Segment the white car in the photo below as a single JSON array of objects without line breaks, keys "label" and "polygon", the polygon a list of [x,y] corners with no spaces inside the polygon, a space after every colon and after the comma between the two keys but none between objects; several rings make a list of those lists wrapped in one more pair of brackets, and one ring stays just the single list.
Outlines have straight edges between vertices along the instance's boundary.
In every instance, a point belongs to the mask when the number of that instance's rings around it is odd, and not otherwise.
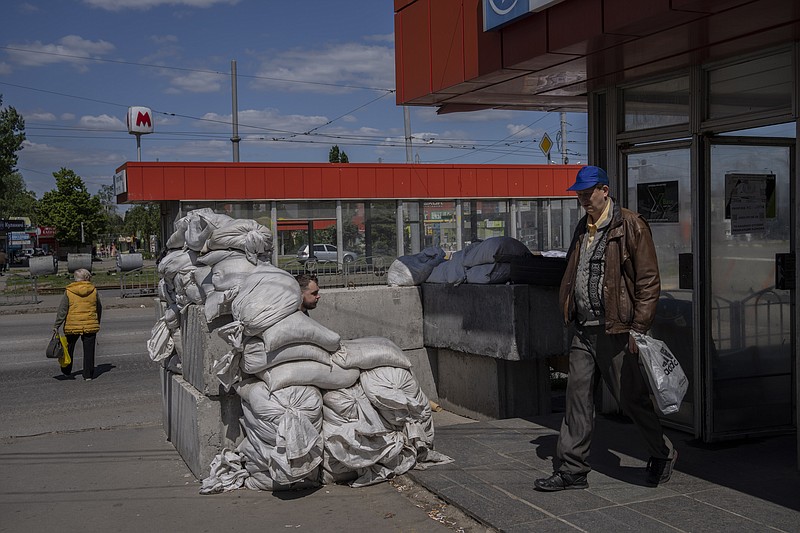
[{"label": "white car", "polygon": [[[326,244],[314,244],[314,255],[317,262],[325,263],[326,262],[338,262],[338,251],[336,245]],[[309,258],[309,245],[304,245],[297,251],[297,259],[302,264],[306,262]],[[356,253],[348,251],[344,251],[342,255],[342,262],[349,263],[355,261],[357,257]]]}]

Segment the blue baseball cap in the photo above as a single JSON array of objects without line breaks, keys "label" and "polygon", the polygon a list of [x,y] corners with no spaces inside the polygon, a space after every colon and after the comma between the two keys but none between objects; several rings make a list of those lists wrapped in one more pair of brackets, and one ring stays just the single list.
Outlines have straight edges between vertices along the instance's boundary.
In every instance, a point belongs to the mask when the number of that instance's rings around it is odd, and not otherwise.
[{"label": "blue baseball cap", "polygon": [[578,191],[588,189],[599,184],[604,185],[609,185],[609,180],[607,174],[602,168],[595,166],[583,166],[578,172],[576,178],[576,182],[566,190],[573,191]]}]

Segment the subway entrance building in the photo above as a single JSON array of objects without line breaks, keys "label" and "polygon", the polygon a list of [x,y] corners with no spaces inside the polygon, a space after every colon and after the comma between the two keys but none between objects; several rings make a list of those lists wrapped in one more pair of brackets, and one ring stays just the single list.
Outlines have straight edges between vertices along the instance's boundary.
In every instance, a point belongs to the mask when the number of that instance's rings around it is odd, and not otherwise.
[{"label": "subway entrance building", "polygon": [[[706,442],[798,432],[798,379],[797,248],[800,208],[797,185],[800,90],[800,2],[793,0],[524,0],[500,3],[490,0],[394,0],[397,104],[437,107],[439,114],[496,108],[541,111],[586,111],[589,118],[589,160],[609,171],[616,200],[649,218],[657,247],[663,288],[653,334],[669,343],[691,380],[691,388],[680,412],[665,422]],[[167,236],[174,220],[190,209],[210,207],[238,218],[252,218],[274,229],[276,259],[296,253],[294,235],[302,231],[359,256],[394,258],[435,244],[454,251],[475,240],[503,234],[520,239],[533,251],[564,248],[581,214],[574,197],[565,195],[578,166],[436,165],[128,162],[117,170],[118,202],[160,202]]]},{"label": "subway entrance building", "polygon": [[800,86],[800,3],[795,0],[530,0],[502,3],[491,0],[394,0],[398,105],[436,106],[438,113],[465,112],[487,108],[550,111],[587,110],[589,119],[589,161],[610,171],[613,195],[626,206],[649,218],[658,250],[664,288],[653,334],[667,341],[688,371],[692,386],[681,412],[667,422],[709,441],[798,431],[798,319],[796,309],[798,214],[797,175]]}]

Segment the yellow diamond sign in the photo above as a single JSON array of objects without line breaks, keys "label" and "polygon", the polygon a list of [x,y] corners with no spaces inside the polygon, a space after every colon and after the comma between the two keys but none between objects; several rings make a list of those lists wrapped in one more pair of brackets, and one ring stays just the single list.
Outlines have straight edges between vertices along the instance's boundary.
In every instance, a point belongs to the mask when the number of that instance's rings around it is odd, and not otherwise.
[{"label": "yellow diamond sign", "polygon": [[547,133],[544,134],[539,144],[539,147],[543,154],[548,157],[551,149],[553,145],[552,141]]}]

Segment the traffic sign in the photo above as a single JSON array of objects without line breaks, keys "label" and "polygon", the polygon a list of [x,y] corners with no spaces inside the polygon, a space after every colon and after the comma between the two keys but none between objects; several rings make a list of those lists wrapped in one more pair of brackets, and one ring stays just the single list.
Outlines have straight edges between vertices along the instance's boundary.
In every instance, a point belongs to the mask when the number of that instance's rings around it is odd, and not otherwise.
[{"label": "traffic sign", "polygon": [[550,151],[553,145],[552,141],[547,133],[544,134],[539,144],[539,148],[548,159],[549,162],[550,156]]}]

